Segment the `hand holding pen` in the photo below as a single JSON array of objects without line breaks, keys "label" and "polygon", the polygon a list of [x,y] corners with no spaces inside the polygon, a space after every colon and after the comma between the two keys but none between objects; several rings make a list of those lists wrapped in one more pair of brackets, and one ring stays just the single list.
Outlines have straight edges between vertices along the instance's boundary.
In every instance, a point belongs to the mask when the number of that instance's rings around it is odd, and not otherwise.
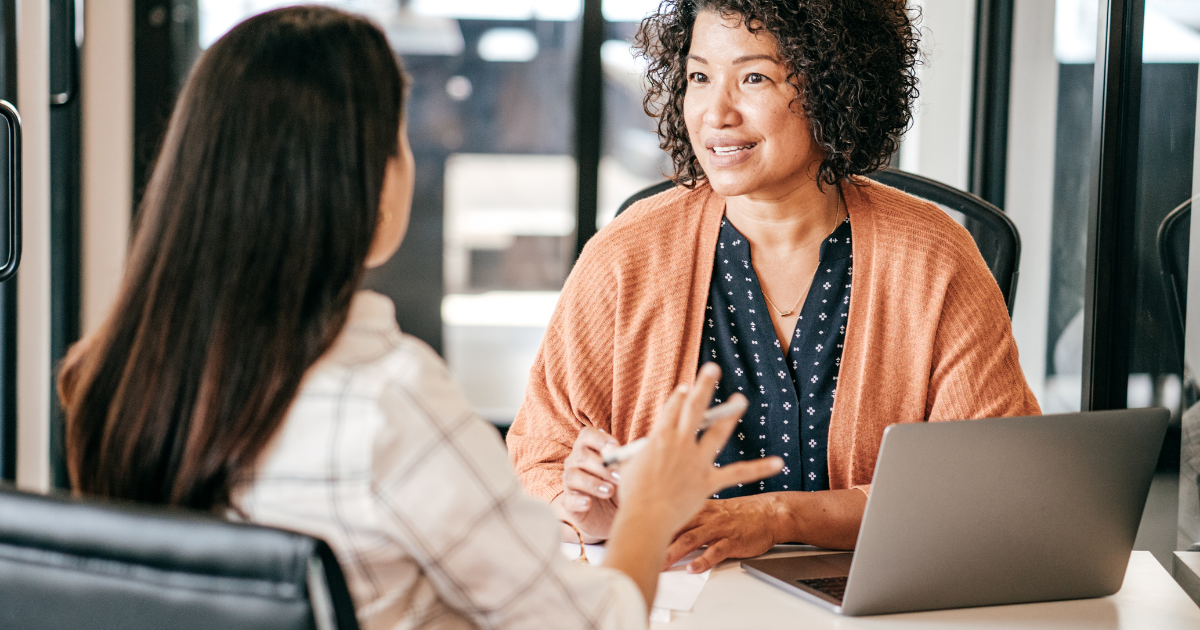
[{"label": "hand holding pen", "polygon": [[[748,406],[748,400],[741,394],[736,394],[727,401],[705,411],[699,431],[703,432],[708,430],[715,422],[730,417],[742,417]],[[640,438],[623,446],[606,448],[602,452],[603,463],[606,468],[610,468],[633,457],[645,447],[648,438]]]}]

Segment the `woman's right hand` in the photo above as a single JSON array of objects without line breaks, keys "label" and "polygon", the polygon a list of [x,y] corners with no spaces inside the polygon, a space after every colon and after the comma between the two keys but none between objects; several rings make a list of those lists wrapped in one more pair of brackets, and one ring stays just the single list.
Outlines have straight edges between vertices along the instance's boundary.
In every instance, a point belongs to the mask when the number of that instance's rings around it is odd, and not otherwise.
[{"label": "woman's right hand", "polygon": [[617,510],[617,485],[620,479],[619,473],[604,467],[601,451],[618,446],[618,441],[602,430],[589,427],[582,430],[575,441],[572,452],[564,462],[563,482],[564,490],[554,501],[559,511],[559,517],[574,524],[582,534],[585,542],[590,543],[606,540]]}]

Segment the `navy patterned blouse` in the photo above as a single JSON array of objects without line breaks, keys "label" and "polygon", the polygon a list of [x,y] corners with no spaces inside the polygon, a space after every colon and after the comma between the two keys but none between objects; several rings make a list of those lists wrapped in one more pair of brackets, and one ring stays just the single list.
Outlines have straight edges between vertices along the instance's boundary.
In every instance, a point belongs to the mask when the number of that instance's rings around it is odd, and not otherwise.
[{"label": "navy patterned blouse", "polygon": [[732,224],[723,218],[715,257],[699,360],[700,364],[715,360],[724,373],[717,387],[714,405],[739,391],[749,399],[749,406],[715,465],[776,455],[785,460],[781,474],[759,482],[731,487],[713,497],[726,498],[778,491],[815,491],[828,489],[827,440],[848,316],[852,273],[851,231],[849,217],[822,243],[819,263],[788,348],[781,348],[752,263],[749,243]]}]

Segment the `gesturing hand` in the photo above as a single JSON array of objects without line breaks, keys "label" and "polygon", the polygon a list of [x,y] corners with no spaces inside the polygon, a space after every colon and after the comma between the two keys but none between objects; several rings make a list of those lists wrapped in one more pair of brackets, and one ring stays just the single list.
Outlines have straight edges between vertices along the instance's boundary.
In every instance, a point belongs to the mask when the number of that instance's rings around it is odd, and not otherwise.
[{"label": "gesturing hand", "polygon": [[626,572],[639,585],[648,607],[654,600],[658,572],[670,539],[704,506],[706,497],[736,483],[745,483],[774,475],[782,469],[783,460],[773,457],[716,467],[714,461],[732,431],[737,419],[745,409],[745,398],[739,394],[731,397],[730,402],[741,401],[742,407],[716,422],[697,439],[698,433],[721,370],[712,363],[702,367],[695,383],[690,389],[683,386],[676,388],[662,409],[642,451],[621,465],[621,511],[615,516],[605,564]]},{"label": "gesturing hand", "polygon": [[640,453],[622,465],[623,481],[621,491],[623,501],[651,507],[671,524],[670,532],[678,531],[704,506],[706,497],[729,486],[774,475],[782,468],[782,461],[777,457],[735,463],[720,467],[714,466],[713,461],[724,446],[744,408],[745,398],[737,393],[729,401],[742,401],[742,409],[715,422],[697,439],[720,369],[711,362],[702,368],[692,388],[679,387],[671,395],[656,421],[646,446]]}]

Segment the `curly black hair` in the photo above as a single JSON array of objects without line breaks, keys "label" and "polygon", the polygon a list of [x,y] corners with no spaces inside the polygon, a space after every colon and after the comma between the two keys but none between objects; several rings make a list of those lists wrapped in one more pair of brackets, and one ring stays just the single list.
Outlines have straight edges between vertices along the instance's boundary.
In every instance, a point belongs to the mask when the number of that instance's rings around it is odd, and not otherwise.
[{"label": "curly black hair", "polygon": [[697,15],[708,9],[739,20],[752,32],[766,31],[776,38],[779,56],[789,67],[788,81],[798,92],[790,106],[801,106],[810,122],[814,141],[828,153],[819,166],[817,183],[832,185],[852,175],[865,175],[884,167],[898,147],[899,138],[910,126],[913,104],[918,95],[916,71],[919,35],[914,23],[918,13],[907,8],[905,0],[663,0],[657,12],[644,19],[635,38],[635,51],[648,62],[647,77],[649,88],[644,100],[645,113],[657,118],[661,148],[672,156],[675,182],[691,189],[706,177],[692,148],[684,118],[683,103],[687,87],[686,60]]}]

